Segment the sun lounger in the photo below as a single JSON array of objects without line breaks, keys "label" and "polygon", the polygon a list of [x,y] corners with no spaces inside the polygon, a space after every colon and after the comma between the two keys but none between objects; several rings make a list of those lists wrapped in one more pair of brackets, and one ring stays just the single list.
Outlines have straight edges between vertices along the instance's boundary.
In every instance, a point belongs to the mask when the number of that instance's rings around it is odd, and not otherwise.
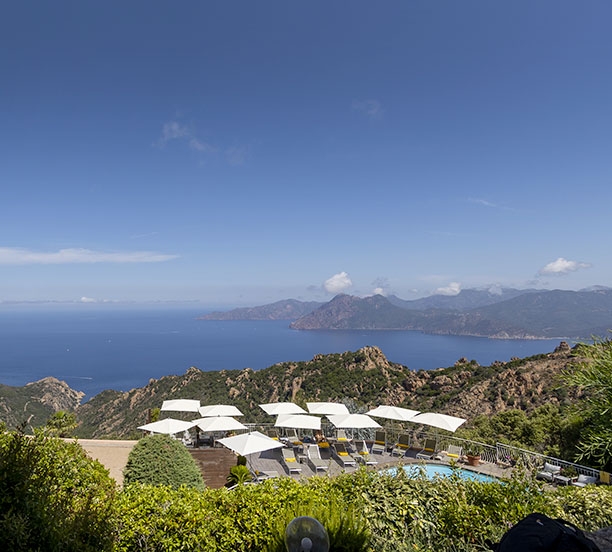
[{"label": "sun lounger", "polygon": [[436,452],[436,439],[426,439],[423,449],[416,454],[416,459],[431,459],[435,456]]},{"label": "sun lounger", "polygon": [[386,435],[384,431],[375,431],[375,440],[372,446],[371,451],[372,454],[377,453],[384,453],[386,450]]},{"label": "sun lounger", "polygon": [[334,446],[335,455],[343,467],[356,466],[356,461],[349,453],[344,443],[338,442]]},{"label": "sun lounger", "polygon": [[319,445],[309,445],[307,449],[308,462],[312,468],[315,473],[320,470],[323,471],[327,471],[328,467],[327,463],[323,461],[320,455],[319,449]]},{"label": "sun lounger", "polygon": [[410,439],[409,435],[405,434],[400,434],[398,441],[394,446],[391,452],[392,457],[395,453],[399,455],[403,457],[410,448]]},{"label": "sun lounger", "polygon": [[276,471],[272,470],[266,471],[261,470],[263,471],[256,471],[252,474],[255,480],[259,482],[267,480],[267,479],[276,478],[280,477],[280,474]]},{"label": "sun lounger", "polygon": [[357,461],[361,462],[366,465],[377,465],[378,463],[374,456],[370,454],[367,447],[366,442],[362,440],[357,440],[359,441],[355,441],[355,445],[356,453],[354,457]]},{"label": "sun lounger", "polygon": [[577,479],[576,481],[572,481],[570,484],[573,486],[580,487],[584,487],[587,485],[596,484],[598,480],[598,478],[594,476],[589,476],[582,474],[580,474]]},{"label": "sun lounger", "polygon": [[548,481],[553,482],[555,475],[559,475],[561,471],[561,467],[546,462],[540,471],[538,471],[536,475],[536,479],[540,479]]},{"label": "sun lounger", "polygon": [[187,447],[192,447],[194,444],[190,434],[189,431],[186,430],[183,435],[182,439],[181,439],[183,444]]},{"label": "sun lounger", "polygon": [[267,432],[267,436],[273,439],[278,441],[279,439],[279,435],[277,430],[275,429],[269,429]]},{"label": "sun lounger", "polygon": [[302,470],[301,466],[298,463],[294,453],[292,449],[287,448],[283,448],[282,451],[283,458],[286,467],[290,474],[295,472],[296,473],[300,473]]},{"label": "sun lounger", "polygon": [[286,441],[289,443],[294,446],[301,446],[304,444],[303,443],[299,438],[295,429],[291,429],[287,431]]},{"label": "sun lounger", "polygon": [[346,437],[346,433],[344,429],[338,429],[337,432],[336,437],[336,441],[346,442],[350,440]]},{"label": "sun lounger", "polygon": [[461,446],[449,444],[446,448],[442,450],[435,454],[435,458],[441,460],[446,460],[451,459],[458,460],[462,458],[463,454]]}]

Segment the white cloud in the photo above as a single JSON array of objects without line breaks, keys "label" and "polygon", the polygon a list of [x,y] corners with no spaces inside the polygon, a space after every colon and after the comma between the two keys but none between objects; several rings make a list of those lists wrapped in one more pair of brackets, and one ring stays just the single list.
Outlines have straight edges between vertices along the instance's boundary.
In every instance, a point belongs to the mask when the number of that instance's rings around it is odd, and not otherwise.
[{"label": "white cloud", "polygon": [[151,231],[153,232],[149,232],[140,234],[134,234],[130,236],[130,239],[138,239],[156,236],[157,235],[159,235],[159,232],[155,231]]},{"label": "white cloud", "polygon": [[378,288],[374,288],[372,292],[373,295],[380,295],[385,296],[386,294],[385,290],[381,287],[376,287]]},{"label": "white cloud", "polygon": [[324,282],[323,286],[325,290],[329,293],[335,294],[340,293],[346,289],[352,286],[352,282],[349,276],[346,272],[341,272],[332,276]]},{"label": "white cloud", "polygon": [[194,137],[189,140],[189,147],[194,150],[205,153],[213,153],[218,150],[216,147],[208,143],[202,141]]},{"label": "white cloud", "polygon": [[384,115],[384,110],[381,104],[378,100],[370,99],[368,100],[353,100],[352,105],[352,109],[363,113],[371,119],[379,119]]},{"label": "white cloud", "polygon": [[175,120],[163,123],[161,136],[154,145],[160,148],[164,148],[169,141],[178,140],[187,145],[192,150],[205,154],[213,154],[221,152],[225,154],[226,161],[230,164],[235,165],[241,165],[247,160],[249,151],[247,147],[241,147],[235,146],[224,149],[215,144],[200,139],[194,129],[182,124]]},{"label": "white cloud", "polygon": [[228,163],[232,165],[241,165],[245,163],[249,155],[249,148],[245,147],[231,147],[226,149],[225,153],[226,157]]},{"label": "white cloud", "polygon": [[496,204],[484,199],[478,198],[469,198],[468,201],[472,203],[478,204],[487,207],[493,208],[497,208],[500,206]]},{"label": "white cloud", "polygon": [[438,288],[434,291],[434,295],[440,295],[453,296],[458,295],[461,291],[461,284],[457,282],[450,282],[448,286]]},{"label": "white cloud", "polygon": [[53,252],[39,252],[20,248],[0,247],[0,265],[58,264],[95,263],[142,263],[161,262],[178,258],[178,256],[146,251],[114,252],[104,252],[78,248],[63,249]]},{"label": "white cloud", "polygon": [[165,122],[162,128],[162,135],[158,142],[158,146],[162,147],[169,141],[190,136],[191,134],[190,129],[176,121]]},{"label": "white cloud", "polygon": [[576,271],[583,268],[590,268],[592,265],[588,263],[573,261],[568,260],[560,256],[558,259],[549,263],[538,271],[538,275],[561,275]]},{"label": "white cloud", "polygon": [[502,291],[502,286],[499,284],[491,284],[493,285],[489,286],[487,291],[492,295],[502,295],[503,289]]},{"label": "white cloud", "polygon": [[96,303],[98,302],[97,299],[84,296],[80,298],[80,302],[83,303]]}]

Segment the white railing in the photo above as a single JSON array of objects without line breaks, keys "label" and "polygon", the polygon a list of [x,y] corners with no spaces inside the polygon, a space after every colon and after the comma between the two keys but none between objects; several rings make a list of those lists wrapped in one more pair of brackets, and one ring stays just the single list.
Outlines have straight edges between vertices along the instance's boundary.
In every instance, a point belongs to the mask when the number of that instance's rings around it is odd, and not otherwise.
[{"label": "white railing", "polygon": [[537,453],[509,445],[497,443],[496,447],[498,452],[497,462],[513,465],[521,461],[527,468],[537,468],[543,466],[544,462],[566,469],[570,468],[574,470],[579,474],[596,477],[599,478],[600,473],[599,470],[560,459],[553,457]]}]

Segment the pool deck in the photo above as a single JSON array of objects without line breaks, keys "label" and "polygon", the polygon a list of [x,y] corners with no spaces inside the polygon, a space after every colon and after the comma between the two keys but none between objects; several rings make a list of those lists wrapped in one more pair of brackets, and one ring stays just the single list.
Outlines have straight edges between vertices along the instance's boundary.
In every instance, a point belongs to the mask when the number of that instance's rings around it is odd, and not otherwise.
[{"label": "pool deck", "polygon": [[[301,468],[301,472],[290,474],[282,457],[280,449],[273,450],[251,455],[248,460],[248,465],[252,472],[277,472],[280,477],[291,477],[297,480],[318,475],[325,475],[334,476],[344,473],[350,473],[356,471],[361,464],[354,467],[344,467],[339,460],[333,453],[333,448],[320,448],[321,457],[327,467],[326,471],[319,470],[317,474],[303,454],[296,454],[299,463],[291,465]],[[375,465],[366,467],[369,469],[374,470],[405,465],[431,464],[450,465],[453,459],[449,457],[438,459],[427,459],[415,458],[419,450],[408,450],[403,457],[393,456],[387,451],[381,454],[377,453],[369,455],[379,463]],[[513,469],[495,464],[482,462],[476,467],[470,466],[462,460],[455,459],[459,468],[498,478],[509,478]]]}]

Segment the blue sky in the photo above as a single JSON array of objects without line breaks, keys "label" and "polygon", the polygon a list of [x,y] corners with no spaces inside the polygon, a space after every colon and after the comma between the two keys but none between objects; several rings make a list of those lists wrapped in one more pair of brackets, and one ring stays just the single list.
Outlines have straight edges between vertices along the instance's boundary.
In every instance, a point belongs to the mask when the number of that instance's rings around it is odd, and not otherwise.
[{"label": "blue sky", "polygon": [[0,19],[0,183],[0,301],[156,301],[197,300],[209,305],[254,304],[289,297],[320,300],[338,291],[367,295],[377,288],[407,298],[477,286],[500,285],[576,289],[593,284],[612,285],[612,260],[609,254],[612,139],[612,5],[606,1],[425,2],[180,2],[15,2],[4,5]]}]

